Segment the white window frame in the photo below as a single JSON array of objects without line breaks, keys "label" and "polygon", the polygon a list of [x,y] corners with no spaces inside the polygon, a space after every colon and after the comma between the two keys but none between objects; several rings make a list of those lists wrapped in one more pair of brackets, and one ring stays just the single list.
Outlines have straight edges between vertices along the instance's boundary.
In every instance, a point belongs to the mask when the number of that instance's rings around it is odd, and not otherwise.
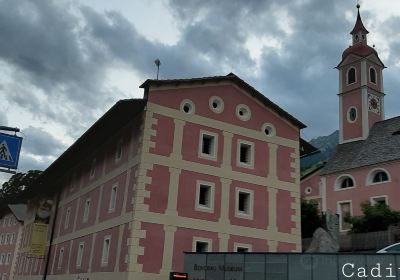
[{"label": "white window frame", "polygon": [[117,143],[116,147],[115,156],[115,162],[117,162],[121,160],[122,159],[123,151],[123,141],[121,138]]},{"label": "white window frame", "polygon": [[[200,130],[199,138],[198,153],[198,157],[209,160],[213,160],[215,161],[217,160],[218,148],[218,134],[216,133],[203,130]],[[203,136],[205,135],[211,137],[213,137],[213,146],[209,149],[212,150],[212,153],[210,154],[203,153],[203,148],[202,150],[203,144]]]},{"label": "white window frame", "polygon": [[[357,68],[353,66],[352,66],[348,68],[346,72],[346,84],[347,86],[352,85],[357,83]],[[349,73],[351,69],[354,69],[355,71],[355,81],[353,83],[349,83]]]},{"label": "white window frame", "polygon": [[0,245],[2,245],[4,240],[4,233],[1,233],[0,236]]},{"label": "white window frame", "polygon": [[[254,169],[254,144],[255,143],[240,139],[239,139],[237,143],[237,158],[236,160],[237,166],[242,167]],[[240,154],[242,144],[250,147],[249,151],[250,155],[250,161],[249,163],[243,162],[240,161]]]},{"label": "white window frame", "polygon": [[[195,209],[199,211],[208,212],[212,213],[214,210],[214,200],[215,188],[215,184],[211,182],[204,181],[198,180],[196,184],[196,194]],[[200,192],[201,186],[208,186],[210,190],[209,207],[199,204]]]},{"label": "white window frame", "polygon": [[82,261],[84,253],[84,242],[79,242],[77,249],[77,256],[76,263],[76,267],[79,268],[82,266]]},{"label": "white window frame", "polygon": [[65,251],[64,247],[61,247],[59,251],[58,257],[57,268],[58,270],[62,268],[62,264],[64,257],[64,249]]},{"label": "white window frame", "polygon": [[71,209],[69,206],[66,210],[65,218],[64,223],[64,229],[68,229],[69,224],[70,220],[71,213]]},{"label": "white window frame", "polygon": [[[109,213],[114,212],[116,208],[116,204],[118,193],[118,184],[116,183],[112,185],[110,193],[110,197],[108,211]],[[115,188],[115,193],[114,191]]]},{"label": "white window frame", "polygon": [[[348,174],[343,174],[339,176],[338,176],[335,181],[334,186],[334,191],[345,191],[347,190],[356,188],[357,186],[355,178],[352,175]],[[351,187],[345,188],[341,188],[341,184],[344,179],[346,179],[347,178],[351,178],[353,181],[354,185]]]},{"label": "white window frame", "polygon": [[11,253],[7,253],[6,260],[5,264],[7,265],[11,263]]},{"label": "white window frame", "polygon": [[13,244],[15,240],[15,233],[12,233],[11,236],[10,240],[10,244]]},{"label": "white window frame", "polygon": [[248,252],[252,252],[252,244],[239,243],[235,242],[234,243],[234,252],[238,252],[238,248],[244,248],[248,249]]},{"label": "white window frame", "polygon": [[[368,79],[371,84],[377,85],[377,79],[378,81],[377,77],[378,79],[377,75],[378,73],[375,67],[374,66],[370,66],[368,72]],[[371,79],[371,70],[372,68],[375,72],[375,81],[374,83]]]},{"label": "white window frame", "polygon": [[349,203],[350,205],[350,216],[353,216],[353,213],[352,200],[344,200],[340,201],[337,201],[337,213],[339,216],[339,231],[342,232],[347,232],[351,230],[352,229],[341,229],[343,228],[342,221],[341,204],[345,204]]},{"label": "white window frame", "polygon": [[192,246],[192,252],[196,252],[197,244],[198,242],[207,243],[207,252],[212,252],[212,239],[205,238],[201,237],[193,237]]},{"label": "white window frame", "polygon": [[91,163],[89,177],[91,179],[95,176],[96,170],[96,166],[97,162],[96,158],[94,158]]},{"label": "white window frame", "polygon": [[35,274],[38,270],[38,267],[40,259],[38,258],[37,257],[35,263],[34,268],[34,272]]},{"label": "white window frame", "polygon": [[7,245],[10,244],[10,233],[8,233],[6,234],[5,243],[3,244]]},{"label": "white window frame", "polygon": [[378,196],[374,196],[370,197],[370,202],[372,206],[376,205],[377,203],[377,199],[382,198],[384,198],[385,202],[386,205],[390,205],[388,203],[388,196],[386,195],[382,195]]},{"label": "white window frame", "polygon": [[[391,175],[390,174],[385,168],[379,167],[380,168],[375,168],[369,171],[369,172],[366,178],[366,185],[368,186],[372,185],[376,185],[388,183],[392,181],[391,179]],[[387,174],[388,178],[388,180],[386,181],[378,182],[374,183],[373,180],[374,176],[380,172],[384,172]]]},{"label": "white window frame", "polygon": [[[107,266],[109,261],[109,256],[111,244],[111,235],[106,235],[103,240],[102,254],[101,257],[101,266]],[[107,240],[108,242],[108,248],[106,248]]]},{"label": "white window frame", "polygon": [[5,257],[5,253],[1,253],[0,256],[0,265],[3,265],[3,261],[5,260],[4,255]]},{"label": "white window frame", "polygon": [[85,200],[84,204],[84,208],[82,220],[85,224],[88,221],[89,217],[91,202],[91,198],[89,198]]},{"label": "white window frame", "polygon": [[[254,191],[249,189],[246,189],[238,187],[235,190],[235,217],[239,218],[252,219],[253,219],[254,205]],[[248,207],[249,209],[248,213],[241,211],[239,211],[239,193],[245,193],[249,194],[249,203]]]}]

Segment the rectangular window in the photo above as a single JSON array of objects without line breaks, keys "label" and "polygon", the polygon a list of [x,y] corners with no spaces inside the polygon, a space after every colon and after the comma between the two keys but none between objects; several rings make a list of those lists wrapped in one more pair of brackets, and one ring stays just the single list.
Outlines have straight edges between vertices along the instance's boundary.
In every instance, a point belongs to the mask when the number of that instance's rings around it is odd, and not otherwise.
[{"label": "rectangular window", "polygon": [[210,241],[202,240],[196,240],[195,243],[194,251],[197,252],[209,252],[210,250]]},{"label": "rectangular window", "polygon": [[209,182],[198,181],[197,183],[196,192],[196,209],[201,211],[212,212],[214,207],[214,184]]},{"label": "rectangular window", "polygon": [[2,278],[2,280],[7,280],[7,273],[3,273]]},{"label": "rectangular window", "polygon": [[6,234],[5,246],[6,245],[10,243],[10,234]]},{"label": "rectangular window", "polygon": [[83,222],[87,222],[88,220],[90,210],[91,200],[89,199],[88,198],[85,202],[84,209],[83,218]]},{"label": "rectangular window", "polygon": [[61,269],[64,256],[64,247],[62,247],[59,252],[58,262],[57,267],[59,269]]},{"label": "rectangular window", "polygon": [[96,168],[96,159],[93,159],[91,164],[90,171],[90,178],[93,178],[95,174]]},{"label": "rectangular window", "polygon": [[110,195],[109,208],[109,212],[111,212],[115,210],[117,195],[117,190],[118,186],[117,185],[113,185],[111,191]]},{"label": "rectangular window", "polygon": [[254,165],[254,144],[246,141],[240,140],[238,143],[237,158],[237,162],[238,166],[246,167],[251,169]]},{"label": "rectangular window", "polygon": [[4,233],[0,234],[0,245],[2,245],[4,241],[4,234],[2,234]]},{"label": "rectangular window", "polygon": [[344,202],[338,202],[338,213],[340,217],[339,222],[340,230],[343,231],[347,231],[351,229],[351,224],[347,223],[345,220],[346,217],[352,215],[351,204],[351,202],[350,201],[346,201]]},{"label": "rectangular window", "polygon": [[5,264],[7,265],[11,263],[11,253],[8,253],[7,256]]},{"label": "rectangular window", "polygon": [[251,252],[252,250],[252,245],[250,244],[234,243],[234,251],[237,252],[242,253]]},{"label": "rectangular window", "polygon": [[77,267],[81,267],[83,255],[84,249],[84,242],[80,242],[78,247],[77,256],[76,265]]},{"label": "rectangular window", "polygon": [[15,239],[15,233],[12,233],[10,241],[10,244],[14,244],[13,243]]},{"label": "rectangular window", "polygon": [[200,134],[199,155],[199,157],[210,159],[216,160],[217,148],[217,134],[206,132],[201,131]]},{"label": "rectangular window", "polygon": [[115,157],[115,161],[119,161],[122,157],[123,150],[122,145],[123,144],[121,139],[117,144],[116,149]]},{"label": "rectangular window", "polygon": [[3,252],[0,256],[0,265],[2,265],[5,261],[5,255]]},{"label": "rectangular window", "polygon": [[111,237],[110,236],[106,236],[104,239],[102,251],[102,256],[101,261],[102,265],[107,265],[108,263],[109,256],[110,244]]},{"label": "rectangular window", "polygon": [[245,218],[249,218],[251,219],[253,215],[253,192],[254,191],[237,188],[236,191],[236,213],[235,213],[237,217]]},{"label": "rectangular window", "polygon": [[69,225],[70,215],[71,209],[69,208],[67,208],[65,216],[64,225],[64,229],[67,229]]},{"label": "rectangular window", "polygon": [[388,205],[387,198],[387,196],[379,196],[375,197],[371,197],[370,200],[371,205],[381,204]]},{"label": "rectangular window", "polygon": [[35,274],[38,270],[38,266],[40,259],[38,258],[37,257],[35,262],[34,269]]}]

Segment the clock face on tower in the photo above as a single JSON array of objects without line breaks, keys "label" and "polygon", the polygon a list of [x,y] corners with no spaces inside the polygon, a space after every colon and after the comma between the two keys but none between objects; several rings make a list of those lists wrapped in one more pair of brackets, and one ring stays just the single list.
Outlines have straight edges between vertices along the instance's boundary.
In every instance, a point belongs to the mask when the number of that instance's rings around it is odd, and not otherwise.
[{"label": "clock face on tower", "polygon": [[372,94],[368,94],[368,110],[375,113],[380,114],[380,98]]}]

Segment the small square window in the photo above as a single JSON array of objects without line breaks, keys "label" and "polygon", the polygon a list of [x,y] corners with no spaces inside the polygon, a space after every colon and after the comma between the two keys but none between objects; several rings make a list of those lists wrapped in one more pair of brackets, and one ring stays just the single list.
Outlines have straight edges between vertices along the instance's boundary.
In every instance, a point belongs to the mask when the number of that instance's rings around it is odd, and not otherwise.
[{"label": "small square window", "polygon": [[212,212],[214,207],[214,185],[215,184],[207,182],[199,181],[197,182],[196,195],[196,209],[200,211]]},{"label": "small square window", "polygon": [[216,159],[217,149],[217,135],[213,133],[207,132],[201,132],[200,134],[199,153],[199,157],[215,160]]},{"label": "small square window", "polygon": [[252,250],[252,245],[250,244],[234,243],[234,252],[243,253],[251,252]]},{"label": "small square window", "polygon": [[193,241],[193,249],[192,247],[193,252],[208,252],[212,251],[212,245],[211,247],[212,241],[211,239],[203,238],[195,238]]},{"label": "small square window", "polygon": [[238,142],[237,159],[237,163],[238,165],[244,167],[251,168],[253,167],[254,157],[254,144],[249,142],[241,141]]},{"label": "small square window", "polygon": [[249,190],[246,190],[238,188],[236,190],[236,216],[238,217],[245,218],[249,218],[251,219],[253,215],[253,192]]},{"label": "small square window", "polygon": [[387,196],[382,196],[378,197],[371,197],[370,199],[371,205],[375,205],[380,204],[387,205]]}]

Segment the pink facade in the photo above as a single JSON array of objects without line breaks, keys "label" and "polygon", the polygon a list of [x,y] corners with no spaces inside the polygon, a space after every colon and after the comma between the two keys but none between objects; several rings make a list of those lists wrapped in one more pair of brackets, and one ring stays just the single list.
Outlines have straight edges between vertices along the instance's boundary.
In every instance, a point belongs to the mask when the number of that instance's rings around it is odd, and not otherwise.
[{"label": "pink facade", "polygon": [[9,213],[0,218],[0,279],[4,279],[6,280],[10,279],[14,279],[16,255],[17,255],[20,239],[22,229],[22,225],[12,213]]},{"label": "pink facade", "polygon": [[[182,86],[169,85],[169,81],[148,81],[149,85],[145,86],[145,100],[140,101],[134,100],[125,101],[128,119],[124,119],[124,125],[114,124],[114,136],[98,140],[96,133],[102,129],[100,124],[91,128],[76,145],[84,145],[85,137],[92,138],[98,144],[86,146],[88,156],[81,158],[74,154],[75,150],[65,152],[76,158],[76,162],[59,182],[61,194],[56,218],[54,237],[48,267],[49,280],[54,275],[67,275],[102,279],[110,272],[117,279],[165,279],[170,271],[183,269],[184,251],[233,251],[237,250],[262,251],[301,251],[300,233],[299,176],[299,129],[305,126],[282,110],[270,105],[264,97],[232,74],[218,78],[223,82],[216,82],[214,78],[206,78],[204,83],[198,84],[183,80]],[[18,280],[28,275],[35,275],[25,254],[21,253],[21,269]],[[139,102],[142,107],[134,114]],[[24,231],[29,235],[29,224]],[[42,262],[39,271],[44,271]],[[165,84],[152,86],[160,82]],[[57,166],[49,169],[56,170]]]}]

